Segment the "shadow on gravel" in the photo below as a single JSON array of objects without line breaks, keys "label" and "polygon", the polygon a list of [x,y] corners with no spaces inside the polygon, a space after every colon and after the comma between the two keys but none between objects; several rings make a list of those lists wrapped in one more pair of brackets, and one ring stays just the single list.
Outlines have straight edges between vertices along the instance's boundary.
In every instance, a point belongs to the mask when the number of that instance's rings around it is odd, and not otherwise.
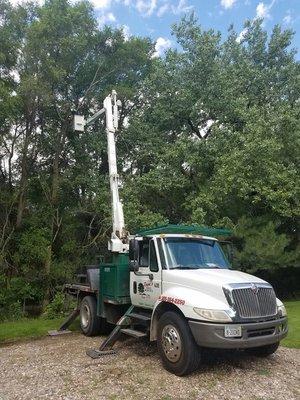
[{"label": "shadow on gravel", "polygon": [[[237,369],[242,370],[256,370],[261,367],[272,364],[276,361],[276,357],[272,356],[265,358],[256,357],[248,354],[242,350],[232,350],[206,349],[202,349],[202,359],[199,367],[193,374],[202,373],[218,372],[222,373],[229,372]],[[138,357],[149,357],[156,361],[159,357],[157,351],[156,342],[150,342],[146,339],[126,339],[119,343],[118,350],[122,351],[127,349]]]}]

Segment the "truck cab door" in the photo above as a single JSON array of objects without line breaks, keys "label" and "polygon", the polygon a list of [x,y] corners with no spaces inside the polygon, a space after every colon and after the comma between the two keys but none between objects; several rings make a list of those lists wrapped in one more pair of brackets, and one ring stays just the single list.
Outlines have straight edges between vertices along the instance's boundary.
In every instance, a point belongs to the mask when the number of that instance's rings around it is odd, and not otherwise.
[{"label": "truck cab door", "polygon": [[132,304],[138,306],[152,309],[157,300],[161,294],[161,269],[159,265],[156,238],[144,238],[140,243],[140,248],[138,264],[139,268],[138,273],[130,272],[130,291]]}]

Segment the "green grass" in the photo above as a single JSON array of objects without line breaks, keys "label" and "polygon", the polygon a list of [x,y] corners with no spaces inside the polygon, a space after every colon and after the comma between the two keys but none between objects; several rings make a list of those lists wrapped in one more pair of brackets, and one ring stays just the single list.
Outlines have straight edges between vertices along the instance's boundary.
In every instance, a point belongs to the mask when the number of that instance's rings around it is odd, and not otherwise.
[{"label": "green grass", "polygon": [[285,306],[287,310],[288,318],[289,331],[288,335],[281,343],[283,346],[287,347],[296,348],[300,349],[300,302],[299,300],[297,301],[290,301],[284,302]]},{"label": "green grass", "polygon": [[[24,319],[16,321],[0,323],[0,344],[6,342],[17,341],[21,339],[26,339],[42,337],[47,335],[48,330],[54,330],[58,328],[62,322],[63,322],[64,318],[60,318],[54,319],[49,320],[41,318],[35,319]],[[69,328],[72,330],[76,329],[77,327],[76,323],[74,323],[73,327]]]}]

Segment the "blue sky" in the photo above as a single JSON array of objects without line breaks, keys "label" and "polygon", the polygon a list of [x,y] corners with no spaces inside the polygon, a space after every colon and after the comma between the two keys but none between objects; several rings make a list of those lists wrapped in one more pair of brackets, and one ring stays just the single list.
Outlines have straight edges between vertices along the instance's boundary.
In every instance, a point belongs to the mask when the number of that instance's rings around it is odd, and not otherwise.
[{"label": "blue sky", "polygon": [[199,20],[199,22],[205,29],[213,28],[222,32],[225,37],[229,23],[233,23],[236,31],[241,34],[243,27],[243,22],[247,19],[253,19],[259,17],[263,18],[265,28],[270,32],[275,24],[279,23],[285,28],[290,28],[296,31],[293,44],[298,50],[298,57],[299,59],[300,39],[300,0],[268,0],[264,1],[256,0],[91,0],[95,7],[100,26],[107,24],[117,27],[123,26],[126,34],[131,35],[149,36],[158,43],[156,45],[157,55],[162,54],[167,48],[175,46],[174,37],[171,36],[171,24],[178,21],[186,13],[194,10]]}]

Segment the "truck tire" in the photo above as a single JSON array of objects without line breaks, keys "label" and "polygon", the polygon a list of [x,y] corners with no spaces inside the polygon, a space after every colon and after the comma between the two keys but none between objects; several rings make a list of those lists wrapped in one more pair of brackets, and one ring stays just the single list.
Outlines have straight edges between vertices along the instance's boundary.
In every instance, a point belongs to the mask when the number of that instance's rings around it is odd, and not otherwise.
[{"label": "truck tire", "polygon": [[94,336],[101,333],[102,323],[102,319],[97,314],[97,306],[95,297],[91,296],[85,296],[81,302],[80,313],[80,324],[82,332],[87,336]]},{"label": "truck tire", "polygon": [[279,346],[279,342],[277,342],[275,343],[263,346],[251,348],[247,349],[246,352],[251,355],[258,357],[265,357],[269,356],[274,353],[275,353]]},{"label": "truck tire", "polygon": [[188,374],[195,370],[199,366],[201,358],[200,349],[196,344],[186,320],[177,313],[169,310],[162,315],[158,322],[158,328],[157,343],[158,349],[164,368],[178,376],[183,376]]}]

